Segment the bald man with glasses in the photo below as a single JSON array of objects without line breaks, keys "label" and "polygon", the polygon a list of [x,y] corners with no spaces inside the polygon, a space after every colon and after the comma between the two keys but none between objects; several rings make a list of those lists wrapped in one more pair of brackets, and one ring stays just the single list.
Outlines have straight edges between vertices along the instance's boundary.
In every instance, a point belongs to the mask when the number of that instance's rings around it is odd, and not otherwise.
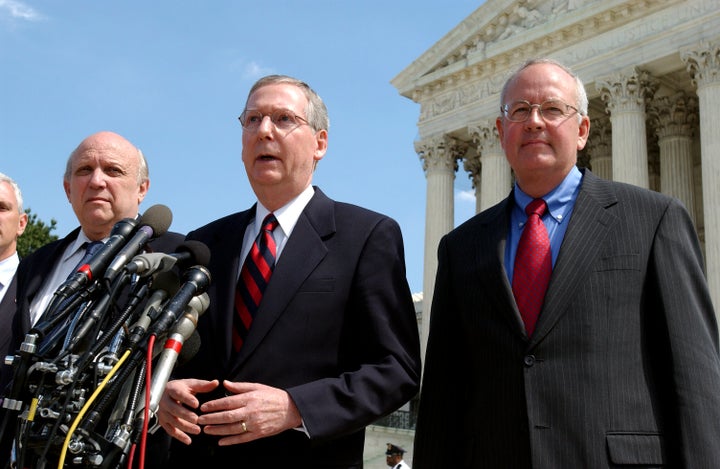
[{"label": "bald man with glasses", "polygon": [[678,200],[635,186],[603,180],[577,165],[577,153],[585,147],[589,134],[588,101],[583,84],[566,66],[549,59],[534,59],[522,65],[503,87],[497,127],[502,146],[517,183],[505,200],[470,219],[442,238],[438,250],[438,267],[413,456],[413,469],[434,469],[442,467],[534,469],[636,467],[719,467],[720,457],[720,360],[717,324],[704,274],[700,245],[690,216]]}]

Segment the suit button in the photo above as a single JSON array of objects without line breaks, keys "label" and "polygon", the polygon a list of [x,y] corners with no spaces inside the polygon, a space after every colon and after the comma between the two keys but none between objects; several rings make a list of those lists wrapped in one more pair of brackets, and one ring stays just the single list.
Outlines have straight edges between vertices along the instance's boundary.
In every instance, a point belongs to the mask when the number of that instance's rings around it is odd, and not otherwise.
[{"label": "suit button", "polygon": [[531,367],[534,365],[535,361],[535,356],[533,355],[526,355],[524,358],[524,363],[526,367]]}]

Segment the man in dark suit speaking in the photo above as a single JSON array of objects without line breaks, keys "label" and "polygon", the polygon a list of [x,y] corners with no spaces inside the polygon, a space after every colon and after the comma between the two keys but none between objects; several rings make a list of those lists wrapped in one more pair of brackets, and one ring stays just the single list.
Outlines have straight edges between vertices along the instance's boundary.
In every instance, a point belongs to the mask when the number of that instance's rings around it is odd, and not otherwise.
[{"label": "man in dark suit speaking", "polygon": [[588,100],[582,83],[568,68],[550,60],[534,60],[523,65],[507,82],[501,94],[501,115],[497,120],[500,141],[517,181],[509,198],[470,219],[443,238],[437,251],[439,261],[413,457],[414,469],[445,468],[449,451],[457,468],[502,468],[720,467],[720,364],[716,319],[703,272],[701,249],[691,219],[683,206],[676,199],[630,185],[606,181],[576,167],[577,152],[583,148],[589,135]]},{"label": "man in dark suit speaking", "polygon": [[363,464],[364,427],[410,400],[418,390],[420,369],[418,333],[411,295],[407,285],[401,232],[395,220],[359,207],[332,200],[311,184],[315,164],[326,154],[328,139],[328,113],[320,97],[306,84],[287,76],[269,76],[254,84],[240,119],[243,129],[242,161],[258,203],[248,210],[230,215],[189,233],[188,238],[200,240],[210,247],[213,282],[209,288],[210,306],[197,325],[203,345],[193,359],[181,368],[182,378],[169,383],[159,407],[159,421],[174,439],[170,464],[218,466],[229,460],[243,467],[358,468]]}]

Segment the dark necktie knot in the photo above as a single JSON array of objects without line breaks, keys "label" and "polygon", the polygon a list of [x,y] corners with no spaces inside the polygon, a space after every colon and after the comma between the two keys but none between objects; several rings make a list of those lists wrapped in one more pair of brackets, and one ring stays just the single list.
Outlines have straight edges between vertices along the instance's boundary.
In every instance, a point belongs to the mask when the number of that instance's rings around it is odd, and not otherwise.
[{"label": "dark necktie knot", "polygon": [[273,232],[276,227],[277,227],[279,223],[273,213],[269,213],[264,219],[262,224],[261,231],[266,231]]},{"label": "dark necktie knot", "polygon": [[[92,258],[105,244],[101,241],[93,241],[89,242],[84,242],[81,246],[79,250],[84,250],[83,256],[70,273],[68,279],[72,278],[76,272],[80,271]],[[52,312],[51,317],[65,310],[66,308],[71,302],[73,298],[65,298]]]},{"label": "dark necktie knot", "polygon": [[89,260],[101,249],[104,244],[102,241],[92,241],[83,243],[81,248],[83,248],[85,252],[81,259],[71,274],[75,272],[82,266],[88,263]]},{"label": "dark necktie knot", "polygon": [[105,244],[101,241],[93,241],[85,243],[86,254],[93,255]]}]

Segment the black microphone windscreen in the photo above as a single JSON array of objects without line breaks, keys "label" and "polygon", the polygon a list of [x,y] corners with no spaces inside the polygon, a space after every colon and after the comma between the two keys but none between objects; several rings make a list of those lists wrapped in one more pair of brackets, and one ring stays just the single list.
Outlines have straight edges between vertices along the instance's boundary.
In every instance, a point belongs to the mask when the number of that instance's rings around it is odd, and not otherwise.
[{"label": "black microphone windscreen", "polygon": [[196,355],[199,350],[201,346],[201,339],[199,334],[196,329],[184,342],[181,350],[178,356],[176,366],[181,366],[186,363],[190,360]]},{"label": "black microphone windscreen", "polygon": [[152,206],[143,213],[141,220],[142,225],[146,225],[152,228],[154,238],[158,237],[166,233],[172,222],[172,213],[168,207],[162,204],[158,204]]},{"label": "black microphone windscreen", "polygon": [[170,296],[174,295],[179,289],[182,284],[180,277],[175,273],[171,271],[166,271],[158,274],[154,277],[151,288],[154,290],[164,290]]},{"label": "black microphone windscreen", "polygon": [[194,240],[186,240],[175,250],[178,252],[188,252],[193,257],[187,264],[188,266],[193,265],[197,265],[208,266],[210,259],[210,250],[206,244],[200,241]]}]

